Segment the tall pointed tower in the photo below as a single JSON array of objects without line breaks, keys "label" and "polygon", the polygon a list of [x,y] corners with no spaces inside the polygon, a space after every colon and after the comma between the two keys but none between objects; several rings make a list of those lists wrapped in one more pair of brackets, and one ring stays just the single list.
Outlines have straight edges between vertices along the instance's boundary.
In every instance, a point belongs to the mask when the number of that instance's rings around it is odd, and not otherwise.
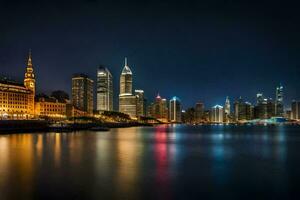
[{"label": "tall pointed tower", "polygon": [[120,95],[132,95],[132,72],[127,63],[127,58],[125,58],[125,65],[122,71],[120,78]]},{"label": "tall pointed tower", "polygon": [[137,103],[137,99],[136,95],[133,95],[132,92],[132,72],[127,63],[127,58],[125,58],[125,65],[122,71],[120,78],[120,85],[119,104],[119,112],[121,112],[129,115],[130,117],[135,118],[136,118],[137,114],[137,110],[136,107]]},{"label": "tall pointed tower", "polygon": [[230,101],[228,95],[226,98],[224,110],[225,112],[225,114],[230,115]]},{"label": "tall pointed tower", "polygon": [[27,65],[25,74],[24,83],[25,87],[33,92],[34,96],[35,94],[35,75],[33,69],[31,53],[31,51],[30,49],[29,53]]}]

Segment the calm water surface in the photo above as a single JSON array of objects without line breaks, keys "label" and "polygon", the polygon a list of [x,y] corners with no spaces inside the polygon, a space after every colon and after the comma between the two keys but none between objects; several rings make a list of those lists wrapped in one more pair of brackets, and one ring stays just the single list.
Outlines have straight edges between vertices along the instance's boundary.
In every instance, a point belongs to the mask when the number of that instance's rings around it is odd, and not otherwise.
[{"label": "calm water surface", "polygon": [[163,125],[155,127],[145,127],[114,129],[108,132],[95,132],[85,131],[70,133],[52,133],[0,135],[0,200],[13,199],[166,199],[300,199],[300,127],[294,126],[255,127],[251,126],[189,126],[181,125],[167,126]]}]

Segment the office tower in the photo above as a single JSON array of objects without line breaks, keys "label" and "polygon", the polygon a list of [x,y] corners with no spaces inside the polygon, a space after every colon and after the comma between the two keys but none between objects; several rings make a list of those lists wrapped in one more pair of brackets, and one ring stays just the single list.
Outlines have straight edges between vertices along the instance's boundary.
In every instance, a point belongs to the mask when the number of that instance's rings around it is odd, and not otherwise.
[{"label": "office tower", "polygon": [[274,101],[270,98],[269,99],[265,99],[266,103],[267,111],[267,118],[270,118],[275,116],[275,105]]},{"label": "office tower", "polygon": [[125,58],[125,65],[121,73],[120,78],[120,85],[119,104],[119,112],[121,112],[129,115],[130,117],[135,118],[136,118],[137,111],[136,110],[136,96],[132,94],[132,72],[127,63],[127,58]]},{"label": "office tower", "polygon": [[253,108],[250,102],[244,102],[242,98],[240,96],[239,100],[235,101],[234,106],[234,112],[235,120],[238,121],[242,121],[251,120],[253,117]]},{"label": "office tower", "polygon": [[204,104],[202,102],[198,102],[197,104],[196,102],[195,109],[195,119],[196,123],[199,123],[203,121],[204,119]]},{"label": "office tower", "polygon": [[181,103],[180,99],[175,96],[175,97],[172,98],[169,102],[169,110],[170,112],[169,117],[170,121],[176,123],[181,122],[181,111],[182,111],[181,107]]},{"label": "office tower", "polygon": [[223,106],[217,105],[213,107],[212,107],[210,115],[210,119],[211,117],[210,121],[216,123],[223,123],[224,120],[223,115],[224,111]]},{"label": "office tower", "polygon": [[158,94],[155,99],[153,103],[149,106],[149,116],[153,117],[159,120],[160,121],[164,122],[168,122],[168,115],[167,100],[164,98],[160,98],[162,97]]},{"label": "office tower", "polygon": [[145,104],[144,91],[142,90],[135,90],[136,102],[136,114],[138,117],[143,116],[145,116]]},{"label": "office tower", "polygon": [[132,95],[132,82],[133,84],[132,77],[132,72],[127,63],[127,58],[125,58],[125,65],[122,71],[120,78],[120,95]]},{"label": "office tower", "polygon": [[296,100],[292,101],[291,108],[291,119],[295,120],[299,120],[300,118],[300,101],[294,101]]},{"label": "office tower", "polygon": [[4,78],[0,79],[0,119],[29,119],[34,117],[35,110],[34,106],[35,86],[35,77],[32,63],[31,52],[29,52],[28,62],[27,64],[26,71],[23,83],[19,83],[15,81]]},{"label": "office tower", "polygon": [[263,93],[257,93],[256,97],[257,101],[257,103],[256,101],[257,105],[263,103],[264,99],[263,97]]},{"label": "office tower", "polygon": [[83,74],[74,74],[73,78],[72,79],[72,101],[74,106],[80,110],[85,112],[90,115],[93,114],[93,80],[88,77],[87,75]]},{"label": "office tower", "polygon": [[230,101],[228,96],[227,95],[224,108],[224,112],[226,115],[230,115]]},{"label": "office tower", "polygon": [[224,110],[224,114],[223,119],[224,117],[224,122],[228,122],[226,123],[230,122],[230,118],[231,118],[230,116],[231,112],[230,101],[228,96],[227,95],[225,102]]},{"label": "office tower", "polygon": [[281,84],[276,88],[276,92],[275,107],[275,115],[278,116],[283,116],[284,112],[283,96],[283,86]]},{"label": "office tower", "polygon": [[112,111],[113,109],[113,78],[110,72],[106,67],[100,66],[97,71],[97,111]]}]

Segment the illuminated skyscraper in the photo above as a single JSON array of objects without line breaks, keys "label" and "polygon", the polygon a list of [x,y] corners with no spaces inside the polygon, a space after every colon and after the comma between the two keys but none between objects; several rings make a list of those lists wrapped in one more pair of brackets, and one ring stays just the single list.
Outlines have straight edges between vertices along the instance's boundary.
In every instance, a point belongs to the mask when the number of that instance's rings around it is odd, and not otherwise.
[{"label": "illuminated skyscraper", "polygon": [[100,66],[97,71],[97,111],[112,111],[113,109],[113,78],[110,72],[106,67]]},{"label": "illuminated skyscraper", "polygon": [[160,98],[162,97],[158,94],[156,97],[154,102],[150,105],[149,111],[149,116],[153,117],[163,122],[167,122],[168,120],[168,115],[167,100],[164,98]]},{"label": "illuminated skyscraper", "polygon": [[143,116],[145,116],[145,102],[144,91],[142,90],[135,90],[136,102],[136,114],[138,117]]},{"label": "illuminated skyscraper", "polygon": [[74,74],[73,78],[72,79],[72,101],[74,106],[82,111],[84,111],[88,113],[89,114],[93,114],[93,80],[88,77],[87,75],[83,74]]},{"label": "illuminated skyscraper", "polygon": [[284,115],[284,111],[283,96],[283,86],[280,84],[276,89],[276,93],[275,108],[275,115],[278,116],[282,116]]},{"label": "illuminated skyscraper", "polygon": [[121,73],[120,80],[120,85],[119,104],[119,112],[121,112],[127,114],[131,117],[136,118],[137,115],[136,108],[137,97],[136,96],[132,94],[132,72],[127,63],[127,58],[125,58],[125,65]]},{"label": "illuminated skyscraper", "polygon": [[120,95],[132,95],[132,72],[127,63],[127,58],[125,58],[125,65],[122,71],[120,78]]},{"label": "illuminated skyscraper", "polygon": [[224,111],[226,115],[230,115],[230,101],[228,95],[226,98],[225,104]]},{"label": "illuminated skyscraper", "polygon": [[212,106],[211,115],[211,122],[218,123],[223,123],[224,119],[223,117],[224,117],[223,115],[224,111],[223,106],[217,105],[213,107]]},{"label": "illuminated skyscraper", "polygon": [[175,96],[175,97],[172,98],[169,103],[169,112],[170,110],[169,118],[171,122],[181,122],[181,111],[182,113],[181,103],[180,99]]}]

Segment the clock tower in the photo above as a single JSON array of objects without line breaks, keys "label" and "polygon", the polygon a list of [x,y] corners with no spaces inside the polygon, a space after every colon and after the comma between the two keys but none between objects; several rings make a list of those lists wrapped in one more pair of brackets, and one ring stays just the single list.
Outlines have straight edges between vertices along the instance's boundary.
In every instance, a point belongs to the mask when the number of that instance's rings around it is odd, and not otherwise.
[{"label": "clock tower", "polygon": [[25,74],[24,83],[25,87],[33,92],[33,95],[35,95],[35,75],[33,69],[31,54],[31,51],[29,51],[29,55],[27,65]]}]

